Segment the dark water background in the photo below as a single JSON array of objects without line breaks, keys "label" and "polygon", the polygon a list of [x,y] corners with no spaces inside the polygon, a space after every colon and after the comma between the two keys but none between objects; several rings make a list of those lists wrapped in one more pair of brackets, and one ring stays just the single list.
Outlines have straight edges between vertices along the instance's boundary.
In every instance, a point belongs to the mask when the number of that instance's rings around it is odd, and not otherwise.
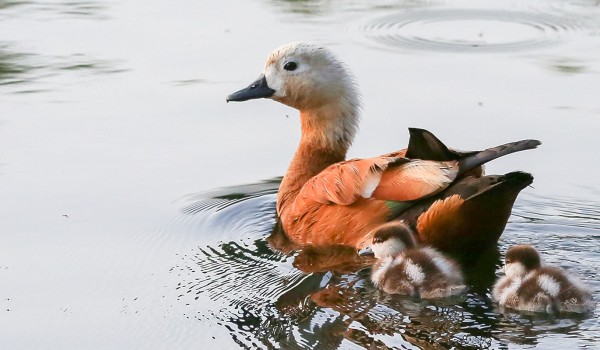
[{"label": "dark water background", "polygon": [[599,308],[587,316],[550,317],[499,312],[490,301],[485,284],[477,284],[465,298],[430,304],[383,295],[368,283],[368,271],[300,272],[304,255],[273,250],[274,204],[277,185],[293,154],[299,135],[297,112],[267,100],[225,105],[225,95],[246,85],[259,74],[267,54],[280,44],[300,40],[328,45],[353,69],[364,96],[363,122],[349,157],[373,156],[404,147],[409,125],[430,129],[449,145],[463,149],[477,149],[523,138],[542,139],[542,148],[496,160],[486,168],[489,174],[525,169],[535,176],[534,185],[521,193],[500,243],[501,254],[514,243],[532,243],[538,248],[546,262],[574,271],[593,288],[596,300],[600,300],[600,188],[597,183],[600,122],[600,7],[599,1],[369,1],[180,1],[159,3],[138,1],[0,1],[0,345],[8,349],[121,349],[253,348],[444,348],[539,349],[596,348],[600,338]]}]

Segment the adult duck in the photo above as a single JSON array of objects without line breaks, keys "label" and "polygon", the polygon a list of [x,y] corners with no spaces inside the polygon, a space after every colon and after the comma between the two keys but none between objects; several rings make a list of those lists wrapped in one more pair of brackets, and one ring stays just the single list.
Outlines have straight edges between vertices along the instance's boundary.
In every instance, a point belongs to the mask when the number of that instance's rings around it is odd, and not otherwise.
[{"label": "adult duck", "polygon": [[403,219],[417,230],[419,240],[443,250],[474,248],[496,242],[503,230],[518,192],[532,182],[532,175],[520,172],[490,177],[482,176],[481,164],[509,153],[534,148],[541,143],[535,140],[526,140],[507,144],[479,152],[458,152],[449,149],[432,134],[422,129],[412,129],[408,148],[373,158],[345,160],[347,151],[355,136],[359,120],[360,96],[353,78],[348,69],[329,50],[313,44],[294,43],[280,47],[271,53],[259,78],[249,86],[228,96],[227,101],[242,101],[261,98],[269,98],[299,110],[302,132],[300,143],[280,186],[277,199],[277,211],[285,231],[292,241],[302,246],[342,245],[362,249],[372,241],[371,232],[377,227],[396,218]]}]

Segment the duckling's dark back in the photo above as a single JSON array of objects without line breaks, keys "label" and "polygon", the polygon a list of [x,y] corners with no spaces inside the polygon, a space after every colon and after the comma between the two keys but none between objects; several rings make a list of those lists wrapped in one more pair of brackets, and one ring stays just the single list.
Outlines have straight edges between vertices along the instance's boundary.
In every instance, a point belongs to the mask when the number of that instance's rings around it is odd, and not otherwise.
[{"label": "duckling's dark back", "polygon": [[[462,284],[462,279],[454,262],[444,258],[436,252],[430,249],[424,248],[420,249],[411,249],[404,252],[391,263],[384,275],[380,277],[379,287],[385,292],[391,294],[398,294],[411,295],[425,298],[449,296],[448,295],[454,294],[450,289],[457,285]],[[438,264],[447,264],[446,269],[452,273],[443,270]],[[454,273],[459,277],[453,276]]]},{"label": "duckling's dark back", "polygon": [[531,278],[525,279],[518,292],[525,300],[531,300],[537,292],[542,291],[548,294],[557,301],[563,302],[571,300],[583,300],[588,298],[586,291],[579,288],[568,278],[564,270],[554,267],[542,267],[536,270],[535,275]]}]

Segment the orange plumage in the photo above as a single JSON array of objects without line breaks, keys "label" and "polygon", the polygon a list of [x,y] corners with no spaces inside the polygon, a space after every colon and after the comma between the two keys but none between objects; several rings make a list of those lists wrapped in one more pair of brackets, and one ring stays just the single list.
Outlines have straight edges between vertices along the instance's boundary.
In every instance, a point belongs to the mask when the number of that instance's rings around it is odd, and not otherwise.
[{"label": "orange plumage", "polygon": [[411,138],[407,149],[372,158],[345,160],[346,153],[354,137],[358,124],[359,94],[352,77],[345,67],[327,49],[310,44],[298,43],[284,46],[274,51],[269,57],[262,76],[247,88],[230,95],[227,101],[243,101],[256,98],[270,98],[300,110],[302,133],[300,143],[280,186],[277,201],[277,210],[284,230],[292,241],[302,246],[311,245],[315,246],[338,245],[362,248],[371,241],[372,230],[391,220],[402,218],[417,231],[419,240],[445,250],[451,250],[495,243],[505,226],[517,193],[532,181],[531,175],[524,173],[511,173],[504,176],[482,176],[481,165],[503,155],[536,147],[540,141],[532,140],[519,141],[477,152],[458,152],[449,149],[432,134],[422,129],[411,129]]}]

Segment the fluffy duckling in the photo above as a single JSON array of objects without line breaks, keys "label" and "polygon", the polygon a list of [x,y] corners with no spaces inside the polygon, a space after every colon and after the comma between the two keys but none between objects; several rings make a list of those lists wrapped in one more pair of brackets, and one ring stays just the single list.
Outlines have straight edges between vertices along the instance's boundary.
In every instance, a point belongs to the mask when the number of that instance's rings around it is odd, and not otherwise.
[{"label": "fluffy duckling", "polygon": [[455,262],[438,251],[430,247],[417,248],[413,231],[402,220],[385,224],[375,230],[371,247],[361,250],[359,254],[373,253],[377,259],[372,269],[371,278],[374,284],[380,289],[389,294],[411,295],[425,299],[430,299],[448,297],[460,294],[466,290],[460,270]]},{"label": "fluffy duckling", "polygon": [[504,269],[505,275],[498,280],[493,288],[492,295],[493,300],[501,306],[524,311],[553,313],[564,312],[576,312],[581,313],[590,311],[593,307],[590,289],[573,276],[568,275],[565,271],[559,268],[542,266],[540,256],[534,248],[528,245],[517,245],[512,247],[506,252]]}]

